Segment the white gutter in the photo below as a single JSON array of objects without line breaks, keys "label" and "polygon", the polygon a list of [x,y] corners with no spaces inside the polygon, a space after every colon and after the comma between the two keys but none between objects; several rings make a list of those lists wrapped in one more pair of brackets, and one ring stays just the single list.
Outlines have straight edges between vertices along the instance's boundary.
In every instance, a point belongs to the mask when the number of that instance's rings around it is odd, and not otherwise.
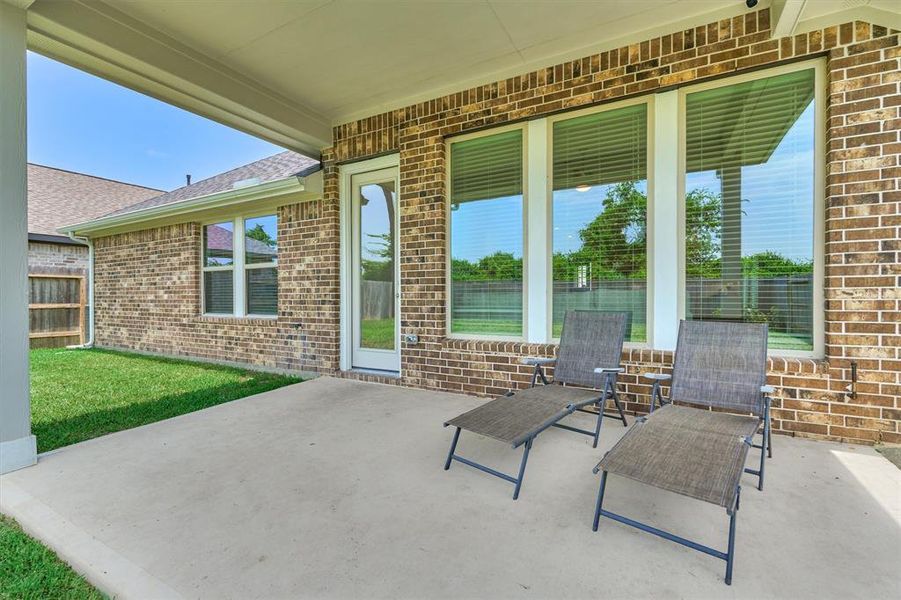
[{"label": "white gutter", "polygon": [[243,188],[232,189],[172,203],[144,208],[119,215],[113,215],[63,227],[57,230],[70,237],[77,234],[80,236],[101,230],[203,210],[209,208],[219,208],[242,203],[294,193],[308,191],[321,191],[321,186],[317,189],[316,182],[321,180],[318,172],[308,177],[290,177]]},{"label": "white gutter", "polygon": [[77,236],[70,232],[67,236],[74,241],[87,244],[89,252],[87,277],[88,281],[87,287],[88,291],[88,322],[89,336],[86,341],[82,344],[67,346],[67,348],[89,348],[93,347],[94,341],[94,246],[93,242],[90,238]]}]

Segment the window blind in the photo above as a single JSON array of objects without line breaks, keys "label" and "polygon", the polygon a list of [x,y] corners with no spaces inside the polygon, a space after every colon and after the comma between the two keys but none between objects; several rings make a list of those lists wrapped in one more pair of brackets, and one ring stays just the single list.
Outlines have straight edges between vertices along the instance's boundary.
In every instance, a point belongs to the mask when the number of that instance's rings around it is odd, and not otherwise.
[{"label": "window blind", "polygon": [[454,143],[451,146],[451,201],[456,204],[467,202],[520,195],[523,191],[523,143],[521,130],[517,130]]},{"label": "window blind", "polygon": [[555,122],[553,128],[553,259],[552,334],[559,338],[566,310],[593,310],[624,311],[629,313],[631,326],[626,339],[638,342],[646,340],[647,290],[647,104],[640,104]]},{"label": "window blind", "polygon": [[814,70],[806,70],[689,94],[686,103],[686,230],[687,318],[767,322],[770,329],[770,348],[812,350],[814,163]]},{"label": "window blind", "polygon": [[212,271],[208,271],[203,274],[204,283],[205,305],[205,312],[212,314],[231,314],[234,312],[233,283],[233,270]]},{"label": "window blind", "polygon": [[572,189],[581,186],[593,186],[628,181],[643,180],[647,178],[647,104],[639,105],[555,122],[553,129],[553,190]]}]

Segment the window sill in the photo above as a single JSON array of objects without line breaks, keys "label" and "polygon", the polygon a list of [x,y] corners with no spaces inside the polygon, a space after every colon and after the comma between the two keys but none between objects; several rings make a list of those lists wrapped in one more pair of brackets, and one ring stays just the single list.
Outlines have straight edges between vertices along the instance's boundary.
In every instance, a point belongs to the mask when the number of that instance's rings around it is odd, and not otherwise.
[{"label": "window sill", "polygon": [[217,314],[201,314],[196,318],[203,323],[214,323],[231,325],[235,324],[246,325],[273,325],[279,320],[276,315],[269,316],[265,315],[253,315],[241,316]]}]

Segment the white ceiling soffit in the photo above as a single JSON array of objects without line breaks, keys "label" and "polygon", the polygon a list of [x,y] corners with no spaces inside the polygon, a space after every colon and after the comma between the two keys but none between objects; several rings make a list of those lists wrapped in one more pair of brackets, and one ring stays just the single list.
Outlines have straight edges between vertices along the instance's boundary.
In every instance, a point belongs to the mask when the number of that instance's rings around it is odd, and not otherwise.
[{"label": "white ceiling soffit", "polygon": [[[29,12],[30,44],[38,51],[306,154],[312,145],[327,146],[331,126],[583,56],[748,12],[744,0],[432,0],[428,1],[296,0],[221,1],[217,0],[78,0],[67,2],[37,0]],[[808,0],[791,26],[802,32],[812,22],[833,24],[859,18],[862,10],[884,21],[892,17],[893,0]],[[770,0],[760,0],[757,9],[770,6]],[[798,0],[776,0],[796,6]]]},{"label": "white ceiling soffit", "polygon": [[897,0],[807,0],[794,33],[803,33],[837,24],[855,21],[862,21],[894,29],[901,29],[901,2]]}]

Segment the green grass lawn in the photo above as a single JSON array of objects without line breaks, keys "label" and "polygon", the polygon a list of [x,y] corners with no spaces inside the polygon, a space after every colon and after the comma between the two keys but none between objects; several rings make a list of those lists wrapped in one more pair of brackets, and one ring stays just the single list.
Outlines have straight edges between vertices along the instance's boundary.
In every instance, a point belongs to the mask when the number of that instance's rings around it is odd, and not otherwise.
[{"label": "green grass lawn", "polygon": [[19,599],[60,599],[99,600],[106,597],[77,574],[53,552],[23,532],[15,521],[0,515],[0,599],[6,600]]},{"label": "green grass lawn", "polygon": [[139,426],[301,381],[295,377],[194,362],[94,349],[37,349],[30,352],[31,371],[32,432],[37,436],[39,453],[110,433]]},{"label": "green grass lawn", "polygon": [[361,345],[363,348],[376,349],[384,349],[393,350],[395,347],[395,322],[394,318],[388,318],[384,319],[362,319],[360,327],[361,339]]}]

